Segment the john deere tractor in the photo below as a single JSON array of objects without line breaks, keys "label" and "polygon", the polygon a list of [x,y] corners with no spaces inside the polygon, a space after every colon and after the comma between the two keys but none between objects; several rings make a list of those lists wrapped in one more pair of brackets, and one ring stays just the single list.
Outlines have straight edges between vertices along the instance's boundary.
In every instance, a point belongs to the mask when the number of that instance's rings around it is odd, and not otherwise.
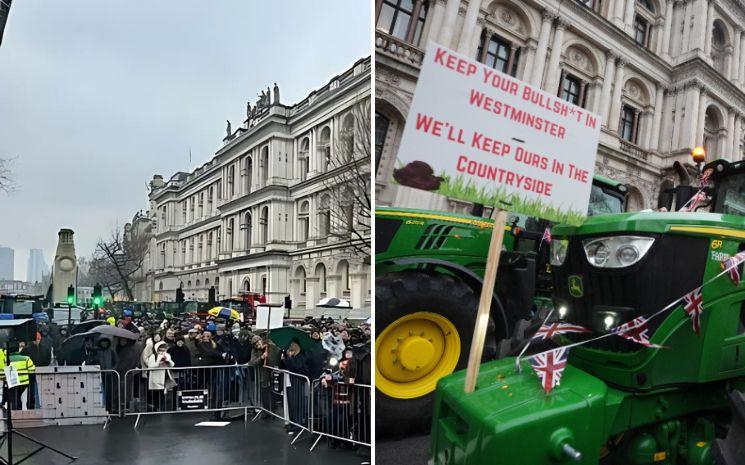
[{"label": "john deere tractor", "polygon": [[[514,356],[482,364],[474,393],[464,394],[464,371],[441,379],[436,395],[430,454],[435,464],[488,464],[533,465],[555,464],[654,465],[745,465],[745,284],[726,274],[707,283],[723,271],[722,262],[745,248],[745,163],[716,160],[703,169],[712,171],[708,197],[694,212],[637,212],[591,217],[580,227],[554,226],[551,253],[554,307],[560,319],[592,330],[591,339],[609,333],[610,329],[641,316],[649,317],[702,285],[703,309],[698,336],[681,303],[649,321],[649,340],[663,348],[649,348],[613,334],[593,342],[572,347],[560,384],[547,394],[528,361],[523,359],[518,372]],[[676,211],[692,196],[688,185],[677,190]],[[556,344],[582,341],[573,337]]]},{"label": "john deere tractor", "polygon": [[[469,350],[493,221],[480,217],[407,209],[380,208],[376,212],[376,419],[380,434],[401,434],[429,429],[434,390],[440,378],[464,367]],[[491,317],[484,359],[488,360],[510,353],[519,342],[542,306],[550,303],[551,276],[545,272],[548,259],[549,245],[541,239],[548,222],[511,213],[500,264],[498,287],[492,299]],[[626,186],[597,175],[593,183],[589,214],[622,212],[625,208]]]}]

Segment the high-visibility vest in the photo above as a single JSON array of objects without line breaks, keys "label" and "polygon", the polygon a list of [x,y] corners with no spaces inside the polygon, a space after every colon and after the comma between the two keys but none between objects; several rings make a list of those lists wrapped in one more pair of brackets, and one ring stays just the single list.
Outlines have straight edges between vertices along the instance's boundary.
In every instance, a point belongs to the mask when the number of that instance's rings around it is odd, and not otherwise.
[{"label": "high-visibility vest", "polygon": [[[35,366],[32,359],[27,356],[19,354],[11,354],[10,359],[11,365],[15,367],[18,373],[19,379],[19,383],[22,385],[29,385],[29,375],[35,374]],[[5,376],[4,369],[6,365],[5,350],[0,348],[0,380],[4,380]]]}]

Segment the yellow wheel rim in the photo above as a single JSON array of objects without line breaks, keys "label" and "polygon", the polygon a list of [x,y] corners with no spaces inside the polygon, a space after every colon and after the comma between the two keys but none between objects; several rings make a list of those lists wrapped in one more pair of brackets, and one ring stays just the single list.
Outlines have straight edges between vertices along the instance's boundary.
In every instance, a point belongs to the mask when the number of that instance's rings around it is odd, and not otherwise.
[{"label": "yellow wheel rim", "polygon": [[409,399],[423,396],[433,391],[439,379],[453,372],[457,365],[461,351],[460,337],[454,324],[444,316],[429,312],[416,312],[397,319],[383,330],[376,339],[376,387],[384,394],[394,398]]}]

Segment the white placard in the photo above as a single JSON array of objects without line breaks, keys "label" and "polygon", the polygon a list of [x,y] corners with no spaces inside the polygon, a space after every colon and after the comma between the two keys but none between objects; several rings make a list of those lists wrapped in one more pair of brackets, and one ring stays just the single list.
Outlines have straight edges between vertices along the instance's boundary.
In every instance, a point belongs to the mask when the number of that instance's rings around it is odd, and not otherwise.
[{"label": "white placard", "polygon": [[256,312],[256,329],[267,329],[267,324],[269,329],[279,328],[283,326],[283,307],[273,307],[258,305]]},{"label": "white placard", "polygon": [[599,116],[521,81],[431,42],[426,52],[398,153],[394,179],[397,183],[468,201],[494,206],[533,216],[571,224],[581,224],[587,212],[601,123]]}]

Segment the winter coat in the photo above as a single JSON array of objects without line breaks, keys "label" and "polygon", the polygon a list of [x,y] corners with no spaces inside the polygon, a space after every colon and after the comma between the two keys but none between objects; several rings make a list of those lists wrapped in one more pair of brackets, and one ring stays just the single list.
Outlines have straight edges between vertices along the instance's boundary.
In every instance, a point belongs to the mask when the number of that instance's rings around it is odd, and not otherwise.
[{"label": "winter coat", "polygon": [[[166,390],[166,380],[168,379],[175,384],[172,376],[169,370],[161,369],[148,371],[148,390]],[[148,358],[145,365],[149,368],[156,368],[173,367],[174,363],[171,358],[170,354],[166,352],[161,356],[158,355],[157,350],[160,347],[167,344],[162,341],[156,344],[153,352]],[[160,359],[162,356],[165,360],[162,365]]]},{"label": "winter coat", "polygon": [[178,345],[174,345],[168,349],[168,353],[173,361],[175,367],[190,367],[192,363],[191,358],[191,354],[189,350],[185,345],[180,347]]},{"label": "winter coat", "polygon": [[205,366],[222,365],[224,361],[221,353],[218,349],[217,345],[213,340],[209,343],[199,342],[196,347],[196,357],[193,358],[194,365],[199,366]]},{"label": "winter coat", "polygon": [[35,366],[48,366],[51,364],[52,354],[51,352],[52,348],[48,337],[44,337],[37,343],[32,342],[25,347],[21,352],[22,355],[25,355],[31,358]]},{"label": "winter coat", "polygon": [[309,356],[306,352],[301,350],[299,353],[293,356],[285,356],[285,358],[280,361],[280,368],[284,369],[293,373],[305,376],[310,376],[311,372],[311,361]]},{"label": "winter coat", "polygon": [[117,353],[119,360],[116,369],[124,380],[123,375],[128,371],[140,367],[140,357],[144,348],[144,343],[137,341],[133,343],[129,342],[126,346],[117,346]]},{"label": "winter coat", "polygon": [[147,362],[150,356],[154,354],[154,342],[152,338],[148,338],[142,351],[140,362],[140,367],[147,367]]}]

